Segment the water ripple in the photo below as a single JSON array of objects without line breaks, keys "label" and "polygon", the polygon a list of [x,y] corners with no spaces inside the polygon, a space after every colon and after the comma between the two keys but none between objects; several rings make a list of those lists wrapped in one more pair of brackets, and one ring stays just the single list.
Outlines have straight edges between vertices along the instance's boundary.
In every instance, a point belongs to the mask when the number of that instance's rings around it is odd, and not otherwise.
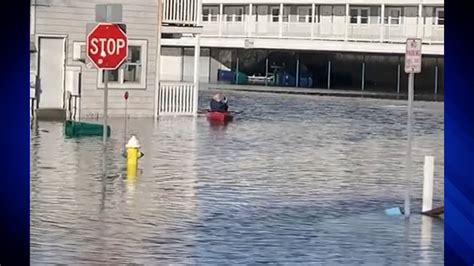
[{"label": "water ripple", "polygon": [[[140,176],[136,179],[126,179],[125,174],[123,123],[122,119],[111,119],[113,132],[105,158],[107,175],[102,174],[104,159],[100,138],[64,139],[62,124],[42,122],[31,133],[31,264],[116,264],[129,263],[153,265],[183,264],[214,265],[237,264],[311,264],[428,265],[443,264],[443,222],[417,215],[421,202],[424,155],[435,155],[435,203],[442,203],[444,162],[443,143],[443,103],[415,103],[414,176],[411,181],[414,216],[408,221],[398,217],[387,217],[382,213],[385,208],[402,205],[405,186],[406,107],[403,101],[246,93],[228,93],[232,107],[241,112],[232,123],[224,127],[211,127],[204,118],[166,118],[155,123],[152,119],[130,119],[128,133],[138,135],[146,157],[140,160]],[[203,91],[200,102],[203,109],[212,91]]]}]

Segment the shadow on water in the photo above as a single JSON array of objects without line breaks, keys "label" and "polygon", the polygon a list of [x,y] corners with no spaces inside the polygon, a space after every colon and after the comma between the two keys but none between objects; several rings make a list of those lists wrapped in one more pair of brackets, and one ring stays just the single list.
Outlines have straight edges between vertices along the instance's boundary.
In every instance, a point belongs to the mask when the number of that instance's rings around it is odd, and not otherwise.
[{"label": "shadow on water", "polygon": [[[420,215],[424,155],[435,155],[435,202],[442,202],[444,161],[443,146],[443,104],[418,102],[415,106],[414,177],[411,181],[413,216],[407,221],[402,217],[384,216],[384,209],[402,205],[405,186],[404,160],[406,108],[400,101],[322,97],[308,97],[247,93],[226,93],[233,108],[245,111],[236,114],[234,122],[224,125],[210,124],[205,117],[190,118],[132,119],[128,121],[128,136],[124,136],[123,119],[111,119],[112,134],[104,154],[100,138],[64,139],[62,124],[40,121],[32,128],[30,137],[31,209],[31,260],[33,264],[118,264],[125,263],[148,264],[245,264],[266,263],[289,264],[417,264],[434,265],[443,263],[443,223]],[[135,178],[127,178],[123,143],[132,133],[139,138],[145,156],[139,160],[139,175]],[[203,92],[200,104],[204,109],[212,92]],[[107,175],[103,176],[104,155]]]}]

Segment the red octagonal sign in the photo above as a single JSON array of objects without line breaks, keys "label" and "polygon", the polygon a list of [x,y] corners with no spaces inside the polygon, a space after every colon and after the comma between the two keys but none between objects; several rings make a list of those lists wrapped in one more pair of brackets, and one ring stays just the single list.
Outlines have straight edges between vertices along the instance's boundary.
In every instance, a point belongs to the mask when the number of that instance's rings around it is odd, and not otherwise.
[{"label": "red octagonal sign", "polygon": [[87,35],[86,45],[87,55],[88,57],[98,69],[111,70],[117,69],[124,61],[127,57],[128,51],[128,43],[127,36],[119,26],[118,24],[100,23]]}]

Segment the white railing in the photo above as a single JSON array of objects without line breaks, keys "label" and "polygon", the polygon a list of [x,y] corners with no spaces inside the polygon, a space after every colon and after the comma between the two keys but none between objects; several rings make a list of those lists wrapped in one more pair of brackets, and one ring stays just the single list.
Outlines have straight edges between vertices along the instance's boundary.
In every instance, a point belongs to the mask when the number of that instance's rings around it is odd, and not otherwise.
[{"label": "white railing", "polygon": [[193,83],[175,82],[160,82],[159,99],[159,107],[158,109],[159,115],[193,115],[194,106],[194,91],[195,87]]},{"label": "white railing", "polygon": [[[319,22],[310,22],[310,16],[289,16],[289,21],[285,21],[281,23],[272,21],[263,17],[256,21],[254,16],[251,17],[247,15],[240,16],[232,15],[206,15],[203,21],[203,36],[216,37],[244,37],[249,36],[258,38],[258,37],[311,39],[328,40],[368,41],[397,42],[404,43],[407,38],[420,36],[427,43],[444,43],[444,27],[436,25],[426,25],[419,27],[415,24],[384,25],[376,24],[354,24]],[[419,34],[420,29],[423,31]]]},{"label": "white railing", "polygon": [[[369,41],[380,40],[380,25],[374,24],[349,24],[346,28],[347,32],[348,40]],[[342,29],[342,32],[344,32],[344,29]]]},{"label": "white railing", "polygon": [[425,42],[430,43],[444,43],[444,26],[436,25],[424,25],[423,30],[423,38]]},{"label": "white railing", "polygon": [[163,7],[163,23],[168,24],[176,24],[193,25],[197,25],[197,18],[198,18],[197,14],[198,0],[164,0]]}]

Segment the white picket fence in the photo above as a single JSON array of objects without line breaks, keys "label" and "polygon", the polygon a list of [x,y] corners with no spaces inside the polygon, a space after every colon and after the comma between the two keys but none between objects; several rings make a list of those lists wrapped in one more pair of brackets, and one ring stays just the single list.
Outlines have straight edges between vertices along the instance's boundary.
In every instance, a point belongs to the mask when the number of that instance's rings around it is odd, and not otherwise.
[{"label": "white picket fence", "polygon": [[195,85],[193,83],[175,82],[160,82],[159,99],[159,106],[158,111],[160,116],[167,115],[194,115],[194,113],[198,109],[194,107],[195,103],[194,94]]},{"label": "white picket fence", "polygon": [[189,25],[193,26],[197,25],[198,17],[198,10],[199,0],[164,0],[163,7],[163,23],[168,24],[172,24]]}]

